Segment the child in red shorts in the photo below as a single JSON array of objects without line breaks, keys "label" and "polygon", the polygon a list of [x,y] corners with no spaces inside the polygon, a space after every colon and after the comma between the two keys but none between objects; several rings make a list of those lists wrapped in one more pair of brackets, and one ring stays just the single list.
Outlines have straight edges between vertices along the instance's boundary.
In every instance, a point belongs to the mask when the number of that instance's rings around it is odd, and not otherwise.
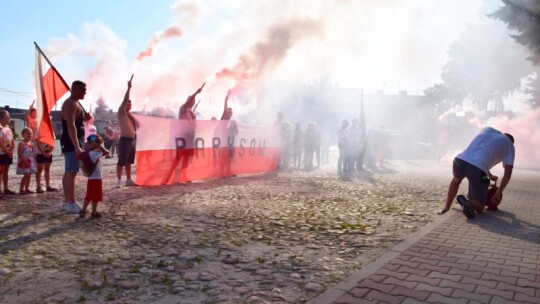
[{"label": "child in red shorts", "polygon": [[102,216],[97,210],[97,204],[103,200],[102,181],[102,165],[98,159],[110,153],[102,146],[103,140],[100,135],[94,134],[87,137],[87,143],[89,146],[89,157],[95,165],[94,171],[88,176],[87,192],[82,210],[80,212],[80,217],[84,217],[87,212],[87,207],[91,201],[92,204],[91,218],[98,218]]}]

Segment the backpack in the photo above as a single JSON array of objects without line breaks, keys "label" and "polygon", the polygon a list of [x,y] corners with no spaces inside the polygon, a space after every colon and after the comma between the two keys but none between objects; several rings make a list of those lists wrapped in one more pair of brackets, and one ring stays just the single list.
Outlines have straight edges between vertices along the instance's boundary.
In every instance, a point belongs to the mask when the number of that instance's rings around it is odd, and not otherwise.
[{"label": "backpack", "polygon": [[99,160],[99,159],[94,163],[91,158],[89,154],[90,151],[84,151],[79,154],[79,161],[81,170],[84,176],[87,177],[91,175],[94,171]]}]

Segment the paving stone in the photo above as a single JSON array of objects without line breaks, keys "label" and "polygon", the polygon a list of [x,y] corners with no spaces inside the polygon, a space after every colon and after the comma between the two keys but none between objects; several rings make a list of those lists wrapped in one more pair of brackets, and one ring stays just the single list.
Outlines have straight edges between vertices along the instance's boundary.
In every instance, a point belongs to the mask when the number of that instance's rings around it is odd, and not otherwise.
[{"label": "paving stone", "polygon": [[447,287],[456,289],[460,289],[472,292],[478,287],[474,284],[457,283],[449,280],[444,280],[439,283],[438,287]]},{"label": "paving stone", "polygon": [[516,293],[514,298],[514,302],[515,301],[519,303],[538,303],[539,296],[533,297],[526,294],[520,293]]},{"label": "paving stone", "polygon": [[356,287],[352,289],[347,292],[351,294],[355,297],[360,298],[364,298],[366,294],[370,292],[371,290],[370,288],[366,288],[364,287],[360,288]]},{"label": "paving stone", "polygon": [[540,281],[533,281],[521,278],[520,277],[517,281],[517,286],[526,287],[530,287],[540,290]]},{"label": "paving stone", "polygon": [[381,292],[377,290],[371,290],[366,296],[366,298],[370,299],[374,299],[387,303],[400,303],[403,301],[404,297],[400,296],[395,296],[385,293]]},{"label": "paving stone", "polygon": [[373,281],[369,279],[362,280],[364,281],[359,282],[357,286],[360,288],[364,288],[381,291],[381,292],[385,293],[389,293],[394,287],[395,289],[395,285],[391,284],[387,284],[379,283]]},{"label": "paving stone", "polygon": [[460,282],[463,277],[462,275],[457,275],[459,274],[454,275],[450,274],[446,274],[433,271],[434,272],[429,273],[429,277],[432,278],[438,278],[446,280],[450,280],[456,282]]},{"label": "paving stone", "polygon": [[448,267],[437,266],[433,266],[429,264],[423,264],[418,266],[418,269],[424,270],[428,270],[433,271],[440,273],[444,273],[445,274],[450,272],[452,268]]},{"label": "paving stone", "polygon": [[483,272],[471,271],[462,270],[457,268],[453,268],[446,273],[454,275],[468,276],[474,278],[481,278],[484,273]]},{"label": "paving stone", "polygon": [[341,304],[351,304],[378,303],[380,302],[376,300],[364,299],[360,299],[350,294],[345,294],[339,298],[334,302],[332,303]]},{"label": "paving stone", "polygon": [[415,290],[432,292],[433,293],[438,293],[445,296],[450,296],[451,294],[454,290],[454,288],[445,287],[441,287],[438,285],[429,285],[424,283],[420,283],[415,289]]},{"label": "paving stone", "polygon": [[532,297],[535,296],[536,290],[535,288],[518,286],[509,284],[504,282],[499,282],[496,288],[500,290],[506,290],[511,291],[522,294],[525,294]]},{"label": "paving stone", "polygon": [[431,303],[435,303],[454,304],[465,304],[470,302],[466,299],[459,299],[451,297],[444,296],[437,293],[432,293],[428,298],[426,302]]},{"label": "paving stone", "polygon": [[490,299],[491,299],[491,295],[485,295],[474,293],[468,292],[464,290],[454,290],[454,291],[451,296],[454,298],[462,298],[467,299],[470,301],[476,301],[482,303],[489,303]]},{"label": "paving stone", "polygon": [[413,298],[419,300],[424,300],[428,297],[430,293],[428,292],[422,292],[424,291],[410,289],[402,286],[396,286],[390,293],[390,294],[398,296],[403,296],[409,298]]},{"label": "paving stone", "polygon": [[475,291],[474,293],[479,294],[484,294],[489,295],[496,296],[507,299],[507,301],[509,301],[513,300],[514,296],[515,293],[512,291],[508,291],[500,290],[493,288],[488,288],[484,286],[478,286]]},{"label": "paving stone", "polygon": [[[397,279],[393,277],[387,277],[382,283],[390,285],[394,285],[401,286],[405,287],[409,289],[414,289],[418,284],[418,282],[409,281]],[[370,279],[372,277],[371,275]]]},{"label": "paving stone", "polygon": [[499,275],[499,276],[488,273],[483,273],[481,279],[490,281],[505,282],[509,284],[514,284],[516,283],[518,279],[515,277],[505,276]]}]

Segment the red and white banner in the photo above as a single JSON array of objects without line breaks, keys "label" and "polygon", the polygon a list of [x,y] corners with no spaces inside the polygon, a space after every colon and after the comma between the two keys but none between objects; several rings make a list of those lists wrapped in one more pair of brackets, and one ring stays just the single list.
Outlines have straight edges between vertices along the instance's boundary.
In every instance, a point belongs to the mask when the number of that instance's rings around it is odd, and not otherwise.
[{"label": "red and white banner", "polygon": [[140,185],[164,185],[240,174],[270,172],[275,171],[279,162],[280,140],[279,129],[274,127],[261,127],[238,124],[234,121],[204,120],[189,121],[176,119],[136,115],[140,127],[137,131],[136,158],[137,169],[136,176],[136,183]]},{"label": "red and white banner", "polygon": [[35,71],[36,101],[38,137],[38,140],[51,146],[55,147],[55,139],[51,121],[50,113],[58,100],[70,90],[69,87],[61,76],[44,55],[36,44],[35,57],[36,66]]}]

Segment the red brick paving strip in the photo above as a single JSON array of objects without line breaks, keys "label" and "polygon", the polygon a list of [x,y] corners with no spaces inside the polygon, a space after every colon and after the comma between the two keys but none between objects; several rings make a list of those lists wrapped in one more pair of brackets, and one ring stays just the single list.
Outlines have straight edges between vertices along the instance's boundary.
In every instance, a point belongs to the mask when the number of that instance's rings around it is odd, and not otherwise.
[{"label": "red brick paving strip", "polygon": [[[540,303],[540,207],[537,203],[540,199],[540,172],[522,171],[516,170],[508,188],[499,212],[489,212],[479,215],[473,220],[467,220],[457,207],[428,225],[414,236],[397,246],[375,262],[371,268],[362,270],[351,278],[357,278],[356,284],[349,279],[347,284],[338,284],[332,290],[332,296],[324,297],[328,292],[312,300],[312,304],[334,303],[338,304],[365,303],[470,303]],[[342,295],[336,297],[337,291]]]}]

